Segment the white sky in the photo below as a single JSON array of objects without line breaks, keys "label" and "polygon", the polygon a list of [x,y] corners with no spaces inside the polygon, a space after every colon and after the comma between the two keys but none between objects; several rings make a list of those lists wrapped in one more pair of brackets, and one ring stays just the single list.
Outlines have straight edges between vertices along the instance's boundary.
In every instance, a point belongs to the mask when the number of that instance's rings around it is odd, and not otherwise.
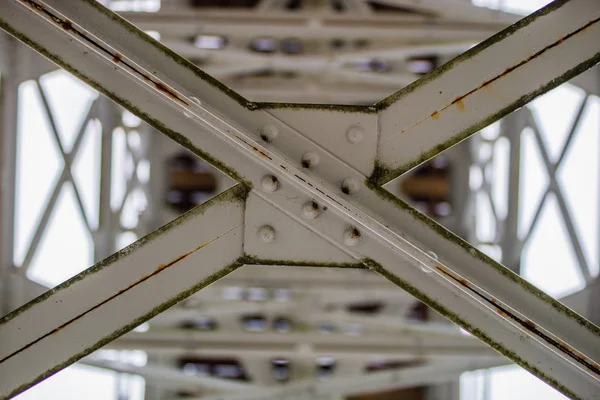
[{"label": "white sky", "polygon": [[[24,83],[20,90],[19,109],[29,112],[19,116],[17,209],[16,214],[16,263],[21,262],[49,193],[61,172],[63,163],[52,137],[48,123],[44,120],[40,101],[32,83]],[[598,208],[600,103],[596,97],[583,120],[580,133],[576,138],[559,173],[559,180],[564,190],[589,262],[597,273],[598,261]],[[72,186],[67,184],[62,191],[37,255],[33,260],[30,277],[48,285],[56,285],[91,265],[93,256],[90,238],[80,217]],[[523,255],[524,277],[552,295],[560,296],[582,288],[583,281],[575,266],[575,260],[555,199],[550,196],[539,224]],[[17,397],[21,400],[43,399],[114,399],[116,391],[116,374],[93,368],[75,365],[64,370]],[[71,148],[84,111],[95,96],[91,90],[61,71],[46,75],[42,80],[54,112],[63,143],[67,150]],[[572,86],[564,85],[532,103],[552,157],[556,157],[559,153],[582,93]],[[84,204],[86,214],[95,228],[97,223],[100,133],[97,125],[89,125],[73,170]],[[528,373],[517,367],[496,368],[491,376],[490,400],[535,398],[556,399],[564,397]],[[521,231],[525,231],[547,183],[547,177],[532,135],[526,133],[523,140],[523,166]],[[111,204],[116,208],[123,198],[126,165],[124,136],[121,132],[116,139],[115,176],[118,181]],[[475,4],[496,6],[500,3],[507,9],[524,12],[546,5],[546,0],[475,0]],[[478,400],[483,398],[476,382],[481,379],[481,372],[465,374],[463,400]],[[496,228],[486,222],[486,207],[482,201],[478,218],[482,221],[477,234],[483,237],[492,233]],[[501,198],[504,193],[500,190],[494,197],[501,213],[505,213],[506,204]],[[500,148],[495,150],[500,158],[499,166],[506,165],[506,153]],[[135,212],[129,212],[124,223],[135,225]],[[136,387],[137,398],[142,398],[140,390],[141,380],[137,380]],[[135,200],[132,209],[143,206],[143,199]],[[498,181],[504,180],[507,174],[496,171]],[[125,238],[126,244],[135,238]]]}]

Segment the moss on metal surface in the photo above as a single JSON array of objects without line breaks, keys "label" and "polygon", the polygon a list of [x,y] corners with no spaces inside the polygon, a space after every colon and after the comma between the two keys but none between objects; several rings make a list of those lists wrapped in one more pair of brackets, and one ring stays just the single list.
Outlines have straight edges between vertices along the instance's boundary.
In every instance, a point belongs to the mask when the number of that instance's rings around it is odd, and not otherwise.
[{"label": "moss on metal surface", "polygon": [[244,261],[246,265],[288,266],[311,267],[338,268],[366,269],[364,265],[360,263],[346,263],[326,262],[295,260],[279,260],[265,259],[255,256],[246,254],[244,257]]},{"label": "moss on metal surface", "polygon": [[555,0],[555,1],[535,12],[527,16],[510,26],[470,49],[427,74],[423,77],[377,103],[375,105],[380,111],[387,108],[418,88],[436,79],[445,73],[451,70],[457,65],[475,56],[492,45],[505,39],[533,22],[539,18],[548,14],[560,8],[571,0]]},{"label": "moss on metal surface", "polygon": [[385,189],[371,184],[368,180],[364,183],[383,199],[391,203],[398,208],[408,213],[416,220],[425,225],[434,232],[446,240],[453,243],[461,248],[471,256],[477,259],[486,265],[492,268],[503,276],[509,279],[562,314],[568,317],[581,326],[600,338],[600,328],[562,304],[513,272],[474,247],[424,214],[420,212]]},{"label": "moss on metal surface", "polygon": [[12,28],[9,22],[0,17],[0,27],[44,56],[91,87],[109,98],[175,141],[229,176],[233,179],[244,184],[249,187],[253,186],[236,171],[226,165],[209,153],[193,145],[190,140],[183,135],[165,126],[161,121],[146,113],[128,101],[120,97],[116,94],[107,90],[98,82],[84,73],[73,67],[68,63],[28,37],[17,31]]},{"label": "moss on metal surface", "polygon": [[372,270],[398,286],[427,305],[434,310],[451,321],[455,324],[460,326],[487,344],[499,353],[505,356],[532,373],[567,396],[573,399],[581,399],[577,395],[561,384],[554,378],[541,371],[537,368],[520,357],[513,351],[507,348],[502,344],[492,339],[487,333],[480,329],[473,326],[467,321],[432,298],[428,296],[401,278],[391,273],[378,263],[371,259],[366,258],[360,261],[369,269]]},{"label": "moss on metal surface", "polygon": [[536,90],[527,94],[522,96],[510,105],[500,110],[481,121],[472,125],[443,143],[438,144],[429,150],[420,154],[417,158],[397,168],[393,168],[377,161],[370,177],[369,181],[378,186],[380,186],[392,180],[464,140],[517,109],[524,106],[539,96],[567,81],[597,64],[600,60],[600,52],[589,59],[584,61],[562,75],[541,86]]},{"label": "moss on metal surface", "polygon": [[120,259],[127,256],[131,253],[151,242],[168,231],[180,225],[190,218],[203,214],[209,208],[217,204],[231,202],[239,202],[244,204],[249,192],[247,187],[241,185],[237,185],[201,204],[167,224],[143,237],[130,245],[99,262],[75,276],[51,289],[0,319],[0,324],[6,323],[35,305],[44,301],[56,293],[68,288],[77,282],[87,278],[105,268],[109,267]]},{"label": "moss on metal surface", "polygon": [[77,354],[59,363],[31,381],[20,386],[6,396],[1,398],[0,400],[10,398],[24,391],[39,382],[45,379],[82,358],[88,355],[133,329],[153,317],[195,293],[201,289],[231,273],[243,265],[242,256],[240,258],[186,290],[169,299],[142,316],[132,321],[128,324],[106,336],[92,346]]}]

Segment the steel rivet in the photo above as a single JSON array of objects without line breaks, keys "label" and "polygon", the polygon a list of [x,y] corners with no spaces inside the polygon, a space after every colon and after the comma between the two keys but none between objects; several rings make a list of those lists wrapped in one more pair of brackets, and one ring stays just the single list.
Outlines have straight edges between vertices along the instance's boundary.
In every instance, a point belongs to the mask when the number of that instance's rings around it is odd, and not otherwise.
[{"label": "steel rivet", "polygon": [[268,143],[270,143],[277,138],[278,134],[278,128],[272,125],[266,125],[265,127],[261,129],[261,131],[260,136],[262,140]]},{"label": "steel rivet", "polygon": [[348,129],[346,133],[346,137],[348,141],[349,142],[353,144],[362,141],[364,135],[363,133],[363,129],[359,126],[353,126]]},{"label": "steel rivet", "polygon": [[306,168],[311,169],[317,166],[320,162],[320,158],[317,153],[310,152],[306,152],[302,157],[301,163],[303,168]]},{"label": "steel rivet", "polygon": [[261,240],[265,243],[270,243],[274,241],[275,239],[275,232],[274,228],[268,225],[263,225],[265,226],[260,227],[258,231],[258,235]]},{"label": "steel rivet", "polygon": [[267,192],[272,192],[276,191],[279,187],[280,185],[279,181],[276,176],[271,175],[267,175],[262,178],[261,183],[263,190]]},{"label": "steel rivet", "polygon": [[[428,266],[424,264],[421,264],[420,266],[422,271],[426,273],[431,273],[432,271],[432,269]],[[437,261],[438,259],[437,255],[433,252],[431,251],[427,251],[427,254],[432,258]]]},{"label": "steel rivet", "polygon": [[344,232],[344,241],[347,246],[355,246],[359,241],[361,237],[361,233],[354,227],[348,227]]},{"label": "steel rivet", "polygon": [[346,178],[342,183],[341,187],[341,191],[345,194],[351,194],[356,193],[359,189],[359,185],[357,181],[355,179],[351,178]]},{"label": "steel rivet", "polygon": [[319,215],[320,211],[319,204],[313,201],[309,201],[309,202],[304,203],[302,207],[302,216],[307,219],[313,219],[315,218]]}]

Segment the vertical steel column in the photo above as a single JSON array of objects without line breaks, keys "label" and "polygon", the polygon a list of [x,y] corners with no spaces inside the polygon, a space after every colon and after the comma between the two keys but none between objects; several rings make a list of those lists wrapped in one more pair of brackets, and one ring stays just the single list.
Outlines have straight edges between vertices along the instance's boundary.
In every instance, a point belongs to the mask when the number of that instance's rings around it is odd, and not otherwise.
[{"label": "vertical steel column", "polygon": [[516,273],[520,273],[522,242],[519,236],[520,190],[520,179],[521,175],[520,171],[521,155],[521,134],[526,125],[527,117],[527,113],[526,109],[520,109],[506,116],[502,121],[500,135],[506,137],[509,141],[509,176],[507,206],[508,204],[506,218],[502,225],[501,247],[502,251],[502,260],[504,265]]},{"label": "vertical steel column", "polygon": [[111,208],[112,176],[113,130],[118,126],[119,118],[117,107],[113,102],[103,96],[99,96],[94,105],[95,116],[101,121],[101,150],[100,173],[99,210],[99,215],[98,228],[94,236],[94,261],[98,262],[116,251],[116,236],[117,230],[115,226],[115,221],[114,214]]},{"label": "vertical steel column", "polygon": [[0,87],[0,315],[6,314],[12,310],[14,288],[10,283],[10,276],[14,267],[14,235],[16,179],[16,149],[18,90],[18,64],[16,45],[16,40],[3,33],[0,37],[0,58],[2,58],[2,65]]}]

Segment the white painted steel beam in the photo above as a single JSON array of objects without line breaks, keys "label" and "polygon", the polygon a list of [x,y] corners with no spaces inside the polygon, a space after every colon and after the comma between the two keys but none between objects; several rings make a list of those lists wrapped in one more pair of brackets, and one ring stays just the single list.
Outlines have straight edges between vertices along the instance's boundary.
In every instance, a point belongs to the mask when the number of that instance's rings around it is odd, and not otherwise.
[{"label": "white painted steel beam", "polygon": [[418,332],[399,332],[395,334],[344,335],[339,333],[331,334],[320,334],[315,332],[299,333],[292,332],[288,333],[254,332],[245,333],[218,330],[213,332],[195,332],[188,330],[178,330],[152,331],[145,332],[130,332],[106,346],[113,349],[136,349],[154,353],[167,353],[176,349],[192,351],[198,354],[217,356],[254,355],[269,355],[275,353],[282,357],[297,355],[301,347],[309,347],[311,353],[336,357],[352,355],[361,356],[403,357],[407,356],[420,357],[441,357],[467,355],[475,358],[493,356],[494,352],[470,335],[453,335]]},{"label": "white painted steel beam", "polygon": [[468,360],[461,359],[428,365],[417,365],[390,371],[378,372],[350,377],[335,377],[321,381],[313,379],[291,383],[285,386],[251,390],[241,393],[224,394],[217,396],[203,396],[194,399],[199,400],[270,400],[304,398],[319,398],[319,396],[341,394],[346,396],[403,389],[446,382],[460,378],[461,373],[476,369],[490,368],[504,365],[501,359],[494,358]]},{"label": "white painted steel beam", "polygon": [[512,27],[489,39],[425,77],[379,103],[386,108],[381,114],[379,129],[378,159],[385,173],[381,180],[390,180],[472,134],[485,126],[520,107],[557,84],[556,80],[562,81],[572,77],[596,64],[600,58],[600,10],[594,1],[558,1],[520,21]]},{"label": "white painted steel beam", "polygon": [[[280,105],[250,102],[211,79],[199,70],[91,0],[68,3],[58,1],[16,0],[0,4],[0,26],[190,149],[253,189],[246,201],[244,235],[245,264],[331,265],[368,268],[381,274],[559,390],[573,398],[592,399],[600,397],[600,329],[588,322],[380,188],[380,184],[433,155],[597,62],[600,58],[598,35],[600,10],[587,0],[558,1],[476,47],[449,64],[373,107],[343,107]],[[3,393],[20,391],[30,382],[15,372]],[[74,362],[80,354],[60,347],[55,355],[43,354],[47,365],[68,354]],[[489,86],[499,95],[495,100],[486,95]],[[40,322],[34,321],[31,331],[40,331]],[[25,362],[26,357],[19,354],[13,362]],[[15,330],[14,321],[0,327]],[[32,315],[29,310],[20,310],[20,315]]]},{"label": "white painted steel beam", "polygon": [[155,30],[161,32],[168,32],[169,37],[192,37],[198,33],[198,21],[202,21],[202,31],[215,35],[222,35],[232,38],[266,37],[283,38],[296,37],[302,39],[328,39],[339,37],[346,39],[395,40],[421,40],[425,37],[428,41],[439,40],[483,40],[518,19],[513,16],[509,17],[510,22],[506,20],[493,23],[488,21],[478,22],[461,20],[447,21],[443,19],[410,15],[411,16],[347,15],[334,14],[316,15],[312,13],[258,13],[251,11],[197,10],[184,9],[151,13],[124,12],[119,14],[142,30]]},{"label": "white painted steel beam", "polygon": [[144,238],[53,289],[0,320],[0,397],[5,398],[22,390],[21,385],[30,385],[86,355],[156,314],[235,269],[239,265],[238,258],[242,256],[243,203],[240,199],[239,187],[235,187]]}]

